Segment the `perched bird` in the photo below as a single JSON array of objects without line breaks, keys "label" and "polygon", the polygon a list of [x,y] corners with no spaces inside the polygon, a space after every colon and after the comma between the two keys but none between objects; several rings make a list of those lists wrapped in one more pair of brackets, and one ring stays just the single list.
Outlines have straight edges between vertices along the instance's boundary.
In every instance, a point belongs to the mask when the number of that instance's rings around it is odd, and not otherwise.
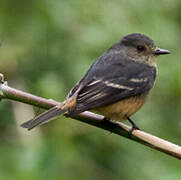
[{"label": "perched bird", "polygon": [[68,114],[75,115],[88,110],[93,111],[105,116],[108,119],[119,120],[117,121],[129,120],[132,125],[132,131],[137,127],[129,117],[139,110],[144,104],[152,87],[153,87],[157,73],[157,56],[171,53],[167,50],[161,49],[157,47],[153,40],[152,40],[144,34],[134,33],[124,37],[118,42],[113,45],[101,56],[92,64],[88,71],[84,76],[71,90],[67,96],[66,100],[59,106],[56,106],[32,119],[22,124],[21,126],[29,130],[50,120],[62,114]]}]

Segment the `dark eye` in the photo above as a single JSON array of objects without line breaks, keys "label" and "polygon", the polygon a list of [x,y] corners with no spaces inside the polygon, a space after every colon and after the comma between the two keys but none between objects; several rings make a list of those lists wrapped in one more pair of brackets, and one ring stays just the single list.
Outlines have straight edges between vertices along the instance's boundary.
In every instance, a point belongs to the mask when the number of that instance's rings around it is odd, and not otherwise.
[{"label": "dark eye", "polygon": [[143,45],[139,45],[135,48],[139,51],[137,52],[142,52],[146,49],[145,48]]}]

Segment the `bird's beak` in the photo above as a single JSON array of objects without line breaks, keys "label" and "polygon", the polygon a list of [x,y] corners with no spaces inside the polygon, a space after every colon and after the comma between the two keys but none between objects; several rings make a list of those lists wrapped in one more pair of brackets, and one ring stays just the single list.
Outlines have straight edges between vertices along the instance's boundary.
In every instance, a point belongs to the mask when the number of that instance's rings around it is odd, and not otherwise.
[{"label": "bird's beak", "polygon": [[154,52],[155,55],[161,55],[170,54],[170,51],[164,49],[158,48],[156,48],[156,50]]}]

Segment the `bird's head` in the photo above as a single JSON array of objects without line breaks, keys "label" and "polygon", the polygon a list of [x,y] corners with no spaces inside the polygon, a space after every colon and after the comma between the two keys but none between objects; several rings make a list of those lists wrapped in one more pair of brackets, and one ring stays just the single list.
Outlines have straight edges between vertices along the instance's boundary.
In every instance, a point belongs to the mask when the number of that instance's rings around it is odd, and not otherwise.
[{"label": "bird's head", "polygon": [[124,53],[128,58],[138,62],[145,63],[150,65],[154,65],[156,62],[157,57],[160,55],[168,54],[171,53],[167,50],[158,48],[152,39],[145,35],[137,33],[132,33],[134,34],[130,34],[124,37],[123,37],[119,43],[120,48],[123,54]]}]

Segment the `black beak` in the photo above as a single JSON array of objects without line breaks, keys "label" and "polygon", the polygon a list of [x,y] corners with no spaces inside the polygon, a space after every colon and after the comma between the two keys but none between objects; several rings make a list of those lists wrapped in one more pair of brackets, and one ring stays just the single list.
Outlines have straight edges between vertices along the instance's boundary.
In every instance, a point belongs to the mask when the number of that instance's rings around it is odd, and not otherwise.
[{"label": "black beak", "polygon": [[159,55],[170,54],[170,51],[163,49],[157,48],[154,52],[155,55]]}]

